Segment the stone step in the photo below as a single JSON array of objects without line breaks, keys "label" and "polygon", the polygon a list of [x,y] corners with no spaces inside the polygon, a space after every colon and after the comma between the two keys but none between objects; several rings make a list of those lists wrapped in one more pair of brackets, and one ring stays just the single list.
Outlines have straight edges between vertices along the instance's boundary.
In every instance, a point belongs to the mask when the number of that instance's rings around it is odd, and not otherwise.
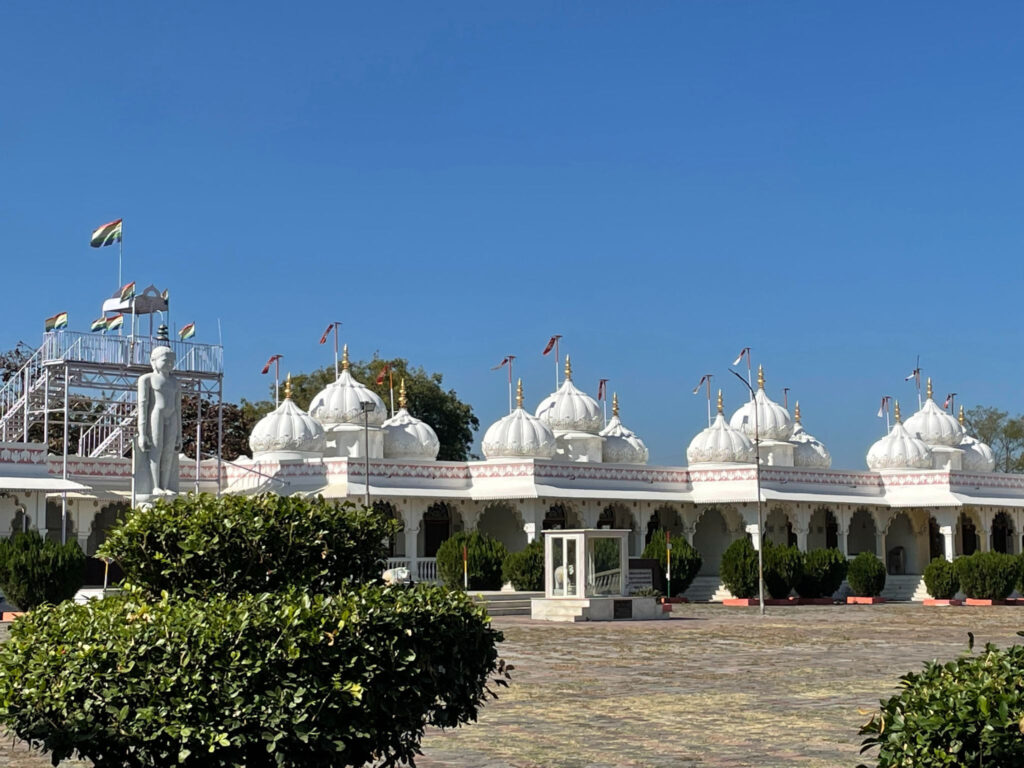
[{"label": "stone step", "polygon": [[529,616],[531,612],[531,599],[545,596],[543,592],[489,591],[471,593],[471,599],[475,602],[484,604],[490,616],[517,616],[524,615]]}]

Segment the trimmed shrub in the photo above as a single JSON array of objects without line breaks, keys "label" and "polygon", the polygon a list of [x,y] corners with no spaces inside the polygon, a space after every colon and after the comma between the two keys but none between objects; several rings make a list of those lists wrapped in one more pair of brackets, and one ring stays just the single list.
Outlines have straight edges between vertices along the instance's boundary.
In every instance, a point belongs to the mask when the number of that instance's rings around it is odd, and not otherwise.
[{"label": "trimmed shrub", "polygon": [[1011,594],[1018,580],[1019,574],[1018,559],[1012,555],[994,552],[977,552],[971,555],[957,558],[953,565],[961,587],[967,597],[976,599],[1003,600]]},{"label": "trimmed shrub", "polygon": [[859,732],[869,737],[863,742],[862,752],[879,747],[877,768],[928,768],[964,766],[1024,766],[1024,741],[1021,737],[1020,723],[1024,714],[1024,688],[1019,684],[1024,672],[1024,647],[1017,645],[1001,650],[990,644],[978,655],[964,655],[948,663],[928,662],[921,673],[909,673],[901,678],[901,693],[882,703],[881,708]]},{"label": "trimmed shrub", "polygon": [[273,591],[298,584],[313,592],[335,593],[347,582],[364,582],[380,578],[387,554],[387,540],[398,531],[399,524],[384,514],[348,503],[337,504],[319,497],[313,500],[265,494],[256,497],[191,494],[169,501],[159,500],[151,508],[132,510],[121,525],[112,530],[98,553],[115,559],[125,573],[125,581],[141,586],[154,596],[166,591],[181,596]]},{"label": "trimmed shrub", "polygon": [[[698,573],[703,563],[702,556],[683,536],[671,540],[672,548],[671,596],[683,594],[689,587]],[[666,568],[667,560],[665,533],[664,529],[660,529],[654,533],[642,554],[642,558],[657,559],[664,573]]]},{"label": "trimmed shrub", "polygon": [[865,551],[860,553],[849,562],[847,580],[853,594],[860,597],[874,597],[880,595],[885,586],[886,578],[885,566],[874,553]]},{"label": "trimmed shrub", "polygon": [[441,544],[436,556],[438,574],[446,585],[451,588],[462,589],[464,585],[463,574],[462,548],[465,543],[467,550],[468,585],[470,590],[499,590],[502,585],[502,565],[508,553],[503,544],[490,536],[475,531],[456,533]]},{"label": "trimmed shrub", "polygon": [[0,588],[8,601],[23,611],[30,611],[45,603],[57,603],[71,599],[84,584],[85,574],[85,556],[74,539],[62,544],[43,538],[36,530],[19,533],[10,539],[0,539]]},{"label": "trimmed shrub", "polygon": [[474,605],[464,594],[428,585],[391,588],[365,584],[338,595],[311,595],[294,586],[276,594],[151,599],[141,590],[129,587],[125,594],[78,605],[69,603],[38,609],[13,624],[9,641],[0,646],[0,717],[8,731],[49,751],[53,762],[78,754],[100,768],[156,768],[173,765],[201,768],[297,768],[314,765],[411,764],[426,726],[452,727],[475,719],[498,663],[495,645],[503,636],[491,627],[484,607]]},{"label": "trimmed shrub", "polygon": [[814,549],[804,556],[804,572],[796,587],[798,594],[802,597],[808,598],[831,597],[840,587],[848,572],[849,562],[845,556],[836,548]]},{"label": "trimmed shrub", "polygon": [[952,599],[959,592],[960,583],[954,564],[941,557],[936,557],[926,567],[924,573],[924,579],[928,593],[932,598],[945,600]]},{"label": "trimmed shrub", "polygon": [[737,598],[751,598],[759,595],[758,562],[758,555],[749,538],[745,536],[731,543],[723,553],[720,566],[720,576],[725,587]]},{"label": "trimmed shrub", "polygon": [[543,561],[544,553],[544,545],[542,540],[533,541],[522,551],[508,554],[502,565],[502,579],[506,582],[510,582],[515,589],[521,591],[540,591],[544,589],[544,565]]},{"label": "trimmed shrub", "polygon": [[763,555],[763,568],[766,589],[772,598],[779,599],[786,599],[792,590],[799,582],[803,575],[804,567],[804,554],[795,546],[779,546],[766,542]]}]

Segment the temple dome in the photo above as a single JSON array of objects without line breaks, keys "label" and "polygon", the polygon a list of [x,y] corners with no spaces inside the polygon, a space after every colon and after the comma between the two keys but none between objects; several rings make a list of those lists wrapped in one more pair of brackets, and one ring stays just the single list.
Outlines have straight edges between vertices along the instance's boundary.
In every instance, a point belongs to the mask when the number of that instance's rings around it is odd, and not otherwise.
[{"label": "temple dome", "polygon": [[607,463],[636,464],[646,464],[649,458],[649,451],[641,439],[633,432],[624,426],[620,420],[617,393],[613,397],[613,417],[606,427],[598,433],[605,439],[602,445],[602,462]]},{"label": "temple dome", "polygon": [[353,378],[349,370],[348,348],[346,344],[343,353],[342,371],[340,377],[317,394],[310,403],[309,414],[328,429],[337,425],[346,424],[364,425],[363,402],[369,401],[373,403],[373,410],[369,413],[368,422],[369,426],[380,427],[387,418],[387,409],[382,399],[370,389]]},{"label": "temple dome", "polygon": [[820,468],[827,469],[831,467],[831,456],[825,446],[818,440],[804,430],[801,422],[799,401],[795,406],[794,427],[789,441],[794,444],[793,467]]},{"label": "temple dome", "polygon": [[718,394],[718,414],[712,425],[702,431],[690,442],[686,455],[689,464],[706,463],[754,463],[756,454],[753,443],[741,430],[733,428],[726,422],[723,411],[721,390]]},{"label": "temple dome", "polygon": [[439,440],[434,430],[427,424],[409,414],[407,410],[405,383],[404,378],[401,383],[399,400],[400,410],[392,417],[383,422],[383,457],[390,459],[402,459],[435,460],[439,451]]},{"label": "temple dome", "polygon": [[295,454],[295,459],[322,455],[325,449],[325,435],[323,427],[291,401],[290,384],[286,382],[286,392],[284,401],[273,411],[258,421],[249,437],[249,444],[254,454],[254,458],[265,454]]},{"label": "temple dome", "polygon": [[556,447],[556,440],[552,431],[543,421],[524,410],[522,406],[522,385],[520,380],[517,393],[517,408],[513,411],[490,426],[481,441],[481,449],[486,459],[503,458],[534,458],[549,459],[555,455]]},{"label": "temple dome", "polygon": [[[985,473],[994,471],[995,465],[994,454],[990,446],[967,434],[964,429],[964,437],[958,446],[963,452],[961,460],[963,470],[968,472]],[[964,428],[964,416],[963,409],[961,405],[959,423]]]},{"label": "temple dome", "polygon": [[[729,423],[732,428],[741,430],[751,439],[787,441],[791,436],[793,427],[790,415],[784,407],[771,400],[765,392],[763,368],[759,365],[758,378],[758,389],[753,399],[749,400],[732,415]],[[757,410],[756,424],[758,433],[755,437],[755,421],[754,410],[755,406]]]},{"label": "temple dome", "polygon": [[602,412],[596,400],[574,386],[572,379],[572,371],[569,356],[566,355],[565,378],[558,390],[543,400],[536,409],[535,416],[540,419],[552,430],[584,432],[596,435],[601,430],[603,421]]},{"label": "temple dome", "polygon": [[938,406],[933,400],[931,379],[928,379],[926,400],[920,410],[908,419],[905,425],[907,432],[930,445],[958,446],[963,438],[964,431],[954,416]]},{"label": "temple dome", "polygon": [[869,468],[874,470],[883,469],[928,469],[933,467],[931,450],[925,442],[911,435],[900,421],[898,402],[895,406],[896,422],[889,433],[871,446],[866,457]]}]

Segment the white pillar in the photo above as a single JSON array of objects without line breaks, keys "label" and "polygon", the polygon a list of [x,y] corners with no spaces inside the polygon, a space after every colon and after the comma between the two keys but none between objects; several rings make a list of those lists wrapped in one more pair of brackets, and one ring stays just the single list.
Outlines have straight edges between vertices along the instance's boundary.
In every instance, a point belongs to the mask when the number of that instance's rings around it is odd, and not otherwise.
[{"label": "white pillar", "polygon": [[955,556],[954,547],[955,526],[951,525],[940,525],[939,531],[943,539],[944,555],[947,561],[952,562]]},{"label": "white pillar", "polygon": [[750,536],[754,549],[759,550],[761,546],[761,531],[760,531],[757,522],[746,524],[745,529],[746,533]]},{"label": "white pillar", "polygon": [[523,529],[526,535],[527,540],[527,544],[530,544],[537,540],[537,527],[535,523],[531,521],[524,524]]}]

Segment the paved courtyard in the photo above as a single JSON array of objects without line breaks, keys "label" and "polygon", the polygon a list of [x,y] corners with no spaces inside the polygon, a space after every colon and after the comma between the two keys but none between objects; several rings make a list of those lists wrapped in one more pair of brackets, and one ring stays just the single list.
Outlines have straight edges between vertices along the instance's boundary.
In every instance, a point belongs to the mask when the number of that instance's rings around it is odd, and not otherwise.
[{"label": "paved courtyard", "polygon": [[[521,618],[497,618],[494,622],[507,636],[500,652],[516,668],[512,687],[485,708],[479,723],[448,732],[432,731],[425,738],[420,768],[613,768],[669,768],[754,766],[771,768],[856,766],[859,760],[858,726],[868,718],[860,710],[874,710],[880,698],[894,691],[898,677],[930,658],[948,659],[966,650],[967,630],[973,631],[979,643],[1011,644],[1024,626],[1024,608],[927,608],[913,603],[875,606],[769,608],[764,619],[755,610],[708,605],[678,606],[671,621],[575,625],[536,623]],[[50,760],[8,741],[0,747],[0,768],[44,768]]]}]

